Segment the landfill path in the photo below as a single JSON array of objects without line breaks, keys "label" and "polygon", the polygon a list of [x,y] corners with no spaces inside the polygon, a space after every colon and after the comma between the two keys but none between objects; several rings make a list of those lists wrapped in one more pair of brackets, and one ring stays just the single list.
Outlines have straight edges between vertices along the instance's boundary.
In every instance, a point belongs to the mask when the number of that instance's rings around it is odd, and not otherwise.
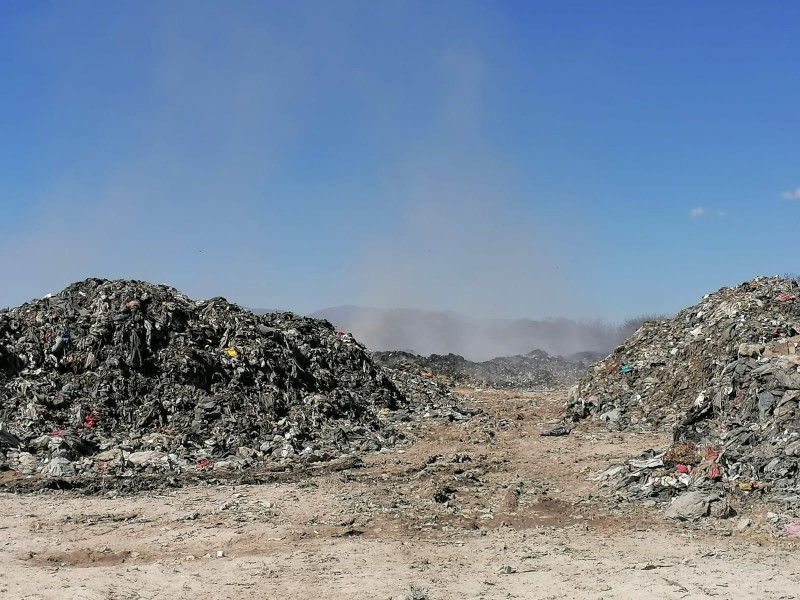
[{"label": "landfill path", "polygon": [[732,498],[736,516],[688,522],[669,521],[658,507],[639,503],[617,503],[595,475],[650,448],[666,447],[671,439],[667,433],[612,431],[600,423],[563,424],[565,392],[537,393],[463,390],[462,405],[477,412],[465,422],[416,412],[402,425],[408,444],[317,463],[292,463],[255,481],[247,470],[189,483],[178,489],[153,489],[126,494],[117,489],[86,495],[80,490],[39,489],[35,492],[0,493],[0,598],[119,600],[138,599],[257,599],[275,597],[296,600],[316,598],[434,600],[473,598],[607,599],[672,598],[800,598],[800,559],[797,539],[783,534],[772,520],[774,508],[766,502]]}]

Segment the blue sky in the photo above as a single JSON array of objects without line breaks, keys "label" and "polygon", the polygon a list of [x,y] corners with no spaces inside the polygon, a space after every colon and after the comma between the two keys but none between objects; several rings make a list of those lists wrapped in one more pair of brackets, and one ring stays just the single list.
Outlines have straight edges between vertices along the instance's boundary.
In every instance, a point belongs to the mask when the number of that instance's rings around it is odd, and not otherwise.
[{"label": "blue sky", "polygon": [[0,305],[15,305],[89,276],[136,278],[174,285],[194,297],[223,296],[246,305],[309,311],[340,304],[449,309],[477,316],[623,318],[641,313],[674,312],[712,291],[759,275],[800,272],[796,234],[800,211],[800,52],[796,34],[800,3],[719,2],[685,3],[610,2],[324,1],[296,2],[7,2],[0,4],[0,199]]}]

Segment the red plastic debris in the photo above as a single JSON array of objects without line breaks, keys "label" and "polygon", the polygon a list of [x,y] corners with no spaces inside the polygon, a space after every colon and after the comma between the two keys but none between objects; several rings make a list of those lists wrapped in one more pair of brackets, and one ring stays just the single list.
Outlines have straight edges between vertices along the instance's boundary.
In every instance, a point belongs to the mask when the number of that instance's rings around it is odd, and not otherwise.
[{"label": "red plastic debris", "polygon": [[203,459],[204,460],[199,460],[196,465],[198,469],[205,469],[210,467],[214,465],[211,461]]},{"label": "red plastic debris", "polygon": [[714,480],[720,478],[721,474],[719,466],[716,463],[710,466],[708,473],[708,478]]},{"label": "red plastic debris", "polygon": [[794,296],[786,293],[781,293],[781,294],[777,296],[776,300],[780,302],[785,302],[793,300],[797,297]]},{"label": "red plastic debris", "polygon": [[55,436],[59,436],[64,434],[64,430],[53,430],[49,432],[48,431],[48,435]]},{"label": "red plastic debris", "polygon": [[710,461],[715,461],[719,458],[720,452],[720,448],[712,446],[705,447],[705,458]]},{"label": "red plastic debris", "polygon": [[685,474],[690,472],[690,467],[686,465],[682,464],[678,464],[676,467],[677,471]]},{"label": "red plastic debris", "polygon": [[84,422],[84,427],[87,428],[93,428],[97,422],[97,418],[94,414],[90,413],[90,414],[86,415]]},{"label": "red plastic debris", "polygon": [[345,333],[340,331],[337,331],[336,334],[338,337],[341,337],[345,335]]}]

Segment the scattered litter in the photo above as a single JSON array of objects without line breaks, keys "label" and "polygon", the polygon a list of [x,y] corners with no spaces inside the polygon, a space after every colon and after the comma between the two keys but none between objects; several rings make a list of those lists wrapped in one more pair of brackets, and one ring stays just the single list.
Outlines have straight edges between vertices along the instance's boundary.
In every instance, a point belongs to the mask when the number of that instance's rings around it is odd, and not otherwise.
[{"label": "scattered litter", "polygon": [[555,428],[548,431],[542,432],[541,431],[540,436],[548,436],[553,437],[570,435],[571,429],[564,426],[560,426]]},{"label": "scattered litter", "polygon": [[719,500],[718,496],[700,491],[690,491],[674,499],[664,514],[668,519],[672,519],[682,521],[695,521],[709,515],[711,502]]},{"label": "scattered litter", "polygon": [[426,590],[412,585],[410,590],[406,597],[406,600],[432,600],[430,596],[428,595]]},{"label": "scattered litter", "polygon": [[654,563],[650,561],[646,561],[648,562],[634,563],[631,567],[632,569],[637,570],[652,570],[660,568],[666,568],[674,566],[669,564]]},{"label": "scattered litter", "polygon": [[517,572],[517,570],[515,567],[509,566],[506,565],[499,568],[497,572],[500,574],[513,574]]},{"label": "scattered litter", "polygon": [[788,537],[795,537],[800,538],[800,522],[796,522],[794,523],[788,524],[782,528],[782,534]]}]

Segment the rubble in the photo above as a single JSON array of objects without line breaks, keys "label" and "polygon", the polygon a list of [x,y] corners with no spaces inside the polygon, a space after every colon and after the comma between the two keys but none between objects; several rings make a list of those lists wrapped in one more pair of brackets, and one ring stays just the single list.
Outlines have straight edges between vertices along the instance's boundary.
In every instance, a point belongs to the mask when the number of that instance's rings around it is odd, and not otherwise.
[{"label": "rubble", "polygon": [[795,504],[800,496],[800,325],[800,287],[795,279],[761,276],[733,288],[725,288],[704,297],[700,303],[682,311],[673,319],[646,323],[606,359],[596,364],[572,391],[567,410],[574,420],[588,418],[604,421],[611,428],[626,430],[672,430],[674,444],[663,453],[640,457],[651,461],[644,465],[631,461],[614,473],[603,474],[626,499],[655,498],[663,502],[688,490],[710,490],[718,494],[768,494],[770,499]]},{"label": "rubble", "polygon": [[571,429],[564,426],[560,426],[553,429],[540,433],[540,436],[549,437],[556,437],[570,435]]},{"label": "rubble", "polygon": [[569,360],[558,357],[552,357],[542,350],[535,350],[525,355],[499,357],[488,361],[476,363],[456,354],[421,356],[402,351],[382,351],[373,353],[373,358],[378,364],[413,373],[434,375],[448,385],[502,389],[551,388],[574,384],[585,370],[586,364],[577,359]]},{"label": "rubble", "polygon": [[411,418],[411,412],[428,417],[444,418],[451,421],[466,421],[479,414],[479,410],[464,407],[459,405],[447,387],[443,384],[423,375],[402,369],[395,369],[384,366],[382,370],[406,400],[405,406],[392,411],[385,409],[379,412],[379,416],[392,422],[407,421]]},{"label": "rubble", "polygon": [[[386,416],[401,411],[452,406],[442,388],[405,374],[400,379],[401,392],[384,370],[374,365],[367,350],[349,335],[336,332],[329,323],[288,313],[256,314],[220,298],[195,302],[171,287],[138,281],[90,279],[71,285],[58,294],[0,312],[0,468],[55,478],[102,474],[105,478],[128,477],[139,472],[174,472],[247,467],[266,461],[297,459],[312,462],[354,452],[379,450],[403,439]],[[422,408],[410,405],[409,396],[427,400]]]}]

